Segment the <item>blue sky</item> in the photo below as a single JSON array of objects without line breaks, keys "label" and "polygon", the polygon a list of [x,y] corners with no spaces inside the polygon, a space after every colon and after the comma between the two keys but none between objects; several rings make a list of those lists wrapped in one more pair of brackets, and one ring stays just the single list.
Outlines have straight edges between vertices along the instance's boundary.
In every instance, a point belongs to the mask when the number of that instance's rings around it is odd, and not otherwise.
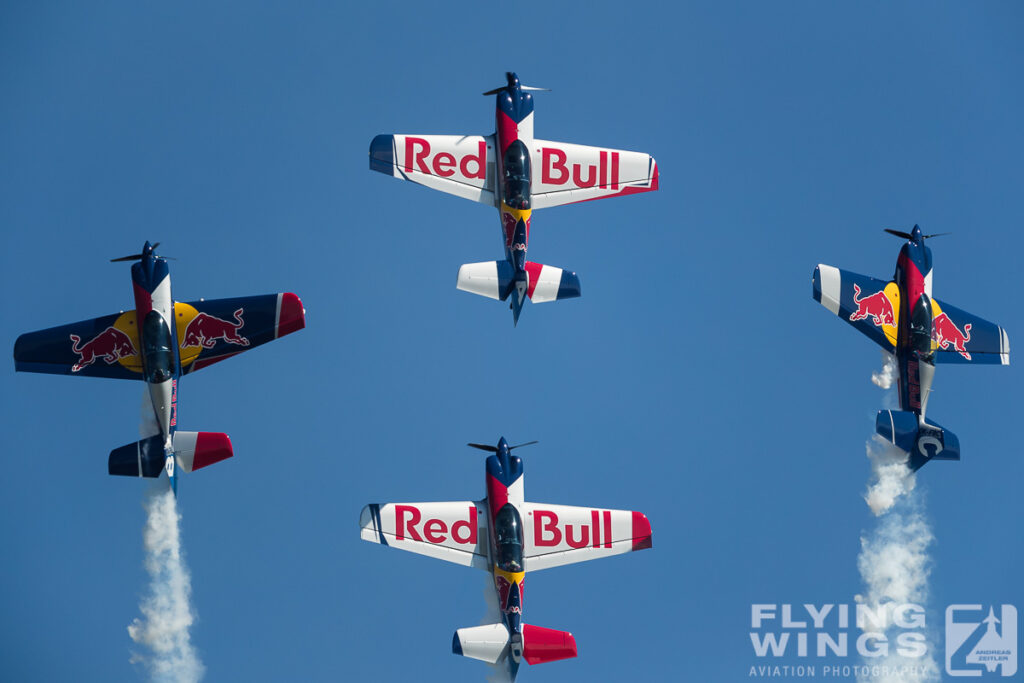
[{"label": "blue sky", "polygon": [[[483,680],[487,668],[449,654],[451,631],[481,622],[486,575],[358,541],[358,511],[367,502],[474,499],[484,496],[483,457],[464,443],[541,440],[524,452],[528,500],[643,510],[653,523],[653,551],[538,573],[528,579],[526,622],[575,633],[579,659],[524,669],[520,680],[738,680],[756,663],[749,638],[750,603],[849,603],[863,588],[856,566],[861,537],[877,524],[862,499],[869,473],[864,445],[886,395],[868,380],[881,363],[876,347],[811,300],[810,272],[819,261],[884,278],[891,275],[899,245],[882,227],[955,233],[934,242],[936,296],[1004,326],[1015,344],[1024,328],[1016,255],[1021,249],[1023,10],[1013,3],[688,3],[670,8],[606,3],[411,6],[405,3],[275,5],[175,3],[173,7],[111,1],[100,6],[16,4],[0,8],[0,216],[6,243],[0,258],[9,304],[1,325],[8,349],[20,333],[130,308],[129,269],[106,261],[160,240],[179,300],[296,291],[307,307],[307,330],[182,380],[181,428],[230,433],[236,457],[181,481],[182,530],[198,620],[191,633],[211,680]],[[136,438],[141,384],[13,373],[0,389],[7,458],[0,484],[0,663],[12,680],[130,680],[143,678],[126,631],[147,581],[142,565],[143,483],[106,476],[107,452]],[[531,259],[577,271],[584,297],[526,309],[516,330],[505,306],[455,290],[457,266],[502,255],[496,211],[369,172],[366,151],[375,133],[490,134],[494,103],[478,94],[503,84],[506,69],[554,92],[536,95],[535,132],[540,138],[650,152],[662,171],[659,193],[538,211],[532,222]],[[940,626],[945,604],[969,602],[1023,604],[1020,483],[1024,475],[1014,423],[1021,410],[1019,366],[939,369],[928,413],[959,435],[964,461],[928,465],[918,477],[933,534],[929,621]]]}]

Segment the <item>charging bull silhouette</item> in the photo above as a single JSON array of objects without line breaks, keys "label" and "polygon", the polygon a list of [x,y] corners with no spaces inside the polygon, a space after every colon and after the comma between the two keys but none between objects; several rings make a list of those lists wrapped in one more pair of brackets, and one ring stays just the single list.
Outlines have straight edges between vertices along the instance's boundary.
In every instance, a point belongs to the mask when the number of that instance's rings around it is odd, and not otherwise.
[{"label": "charging bull silhouette", "polygon": [[895,326],[895,317],[891,301],[882,290],[860,299],[861,290],[858,284],[853,284],[854,292],[853,301],[859,308],[850,316],[849,321],[857,321],[871,317],[876,326],[890,325]]},{"label": "charging bull silhouette", "polygon": [[238,334],[238,330],[245,324],[242,318],[243,309],[239,308],[233,313],[235,323],[212,316],[202,312],[190,321],[186,329],[182,345],[183,347],[198,346],[208,349],[214,347],[220,338],[229,343],[248,347],[250,343],[248,339]]},{"label": "charging bull silhouette", "polygon": [[80,345],[82,339],[77,335],[69,335],[73,344],[72,351],[79,355],[79,361],[72,366],[72,372],[77,372],[94,363],[97,358],[103,358],[108,365],[128,356],[135,356],[137,352],[129,336],[124,332],[112,326],[107,328],[92,339]]},{"label": "charging bull silhouette", "polygon": [[944,311],[933,319],[933,338],[941,350],[946,350],[950,344],[967,360],[971,360],[971,355],[966,349],[966,345],[970,340],[970,332],[972,327],[970,323],[965,324],[962,332]]}]

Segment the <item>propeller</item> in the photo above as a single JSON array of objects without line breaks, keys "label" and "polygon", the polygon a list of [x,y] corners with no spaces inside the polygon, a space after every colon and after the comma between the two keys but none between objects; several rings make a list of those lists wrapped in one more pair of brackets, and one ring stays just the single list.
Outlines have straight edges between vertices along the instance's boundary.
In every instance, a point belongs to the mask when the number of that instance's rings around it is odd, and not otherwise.
[{"label": "propeller", "polygon": [[[469,443],[467,445],[474,448],[494,453],[498,453],[498,448],[495,446],[485,444]],[[538,439],[533,441],[527,442],[513,446],[508,447],[509,452],[514,449],[538,443],[539,443]]]},{"label": "propeller", "polygon": [[[912,235],[908,233],[901,231],[890,229],[884,229],[884,231],[895,236],[908,240],[912,239]],[[929,238],[953,234],[950,232],[945,232],[943,233],[938,233],[921,236],[925,239],[931,239]]]},{"label": "propeller", "polygon": [[[119,262],[136,261],[144,258],[145,253],[136,254],[112,259],[109,262]],[[157,247],[161,244],[157,242],[150,245],[149,252],[154,258],[161,258],[165,260],[176,260],[175,258],[162,256],[158,257],[155,252]]]},{"label": "propeller", "polygon": [[[483,93],[484,96],[488,96],[498,94],[507,88],[510,89],[519,84],[517,75],[512,72],[506,72],[507,85]],[[531,92],[543,91],[550,92],[552,89],[520,85],[519,87],[522,91]]]}]

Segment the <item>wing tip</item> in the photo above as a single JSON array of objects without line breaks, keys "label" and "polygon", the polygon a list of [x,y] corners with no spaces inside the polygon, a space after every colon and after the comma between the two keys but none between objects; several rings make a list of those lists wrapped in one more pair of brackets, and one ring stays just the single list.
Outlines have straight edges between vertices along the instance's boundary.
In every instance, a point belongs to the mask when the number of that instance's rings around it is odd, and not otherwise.
[{"label": "wing tip", "polygon": [[280,295],[279,307],[277,336],[278,338],[305,328],[305,310],[301,300],[296,294],[289,292]]},{"label": "wing tip", "polygon": [[634,511],[632,514],[632,533],[633,539],[632,544],[632,550],[635,551],[652,548],[652,536],[651,527],[648,519],[643,513]]},{"label": "wing tip", "polygon": [[369,148],[369,166],[370,170],[377,171],[391,176],[395,175],[394,152],[394,135],[381,134],[374,137]]}]

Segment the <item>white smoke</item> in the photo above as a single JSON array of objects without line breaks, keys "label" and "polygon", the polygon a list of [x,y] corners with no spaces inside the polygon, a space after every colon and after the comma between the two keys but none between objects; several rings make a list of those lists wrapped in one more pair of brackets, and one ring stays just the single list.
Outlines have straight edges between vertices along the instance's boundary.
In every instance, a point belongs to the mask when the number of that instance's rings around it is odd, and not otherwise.
[{"label": "white smoke", "polygon": [[871,463],[872,475],[864,498],[873,514],[877,517],[893,508],[899,497],[913,491],[916,485],[916,473],[907,468],[908,454],[875,433],[867,443],[867,455]]},{"label": "white smoke", "polygon": [[880,371],[872,373],[871,380],[875,385],[883,389],[889,389],[898,378],[898,369],[895,355],[882,349],[882,355],[883,365]]},{"label": "white smoke", "polygon": [[[858,557],[858,568],[865,586],[865,593],[855,598],[875,611],[886,605],[890,609],[907,604],[925,606],[928,599],[928,584],[931,568],[930,547],[934,538],[925,514],[923,498],[920,492],[915,493],[916,475],[906,466],[907,454],[876,435],[867,444],[867,453],[872,466],[872,479],[864,498],[873,514],[879,519],[875,528],[861,536],[861,551]],[[858,674],[858,681],[865,683],[898,683],[940,681],[940,671],[933,655],[937,645],[935,632],[926,619],[924,635],[927,652],[921,657],[902,656],[896,643],[898,629],[894,629],[890,618],[889,629],[869,628],[885,632],[889,648],[886,656],[866,658],[864,663],[872,668],[878,667],[882,674],[874,675],[867,670]]]},{"label": "white smoke", "polygon": [[170,488],[154,487],[147,492],[144,506],[147,512],[147,520],[144,531],[145,566],[150,578],[149,594],[140,603],[141,619],[136,617],[128,628],[129,635],[136,644],[144,646],[149,650],[146,654],[132,653],[131,662],[143,664],[148,670],[152,680],[164,683],[195,683],[203,677],[205,669],[190,641],[189,631],[195,617],[190,601],[191,595],[190,576],[182,554],[180,538],[180,517],[176,508],[176,499]]}]

